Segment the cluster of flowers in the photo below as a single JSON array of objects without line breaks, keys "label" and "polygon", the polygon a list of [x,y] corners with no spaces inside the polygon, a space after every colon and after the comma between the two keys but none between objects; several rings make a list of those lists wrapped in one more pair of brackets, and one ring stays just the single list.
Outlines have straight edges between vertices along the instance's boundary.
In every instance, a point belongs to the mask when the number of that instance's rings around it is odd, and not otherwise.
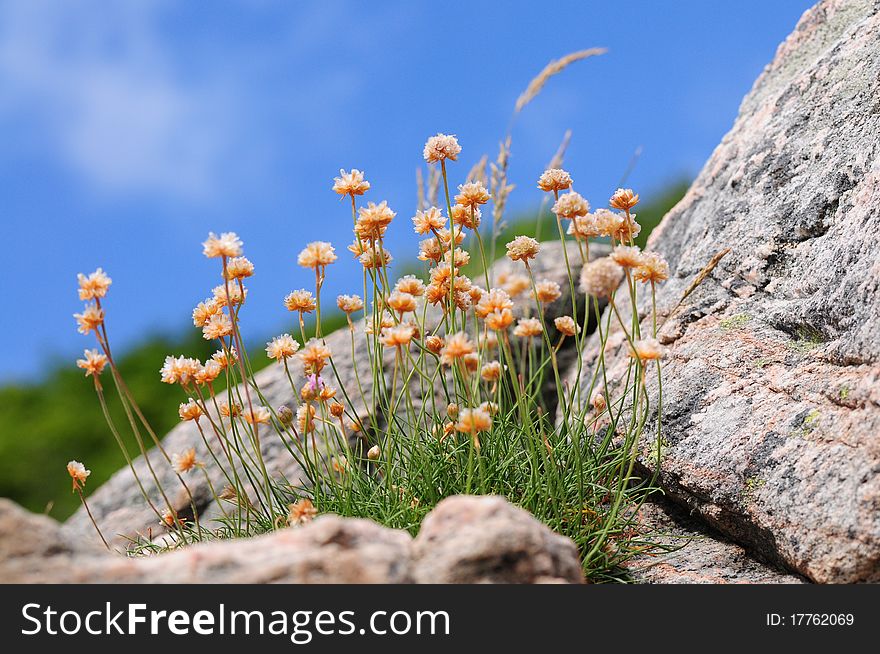
[{"label": "cluster of flowers", "polygon": [[[519,235],[505,245],[508,259],[523,264],[522,272],[506,272],[491,281],[480,238],[481,208],[493,199],[482,179],[471,179],[460,185],[452,203],[448,197],[447,163],[456,161],[462,150],[455,136],[439,134],[428,139],[422,155],[428,164],[440,163],[447,202],[445,210],[435,206],[420,208],[411,219],[415,233],[425,238],[420,241],[418,258],[427,265],[426,280],[409,274],[390,284],[389,267],[392,257],[385,247],[385,234],[397,215],[385,202],[356,205],[372,187],[360,170],[340,171],[332,190],[351,201],[354,239],[348,249],[364,269],[364,294],[369,300],[367,278],[371,281],[372,303],[355,294],[338,295],[336,302],[354,335],[356,314],[364,313],[364,328],[374,365],[382,366],[382,351],[394,352],[395,368],[386,407],[396,407],[397,370],[417,369],[423,378],[435,380],[447,373],[455,380],[457,391],[436,428],[443,438],[456,432],[469,436],[479,452],[479,434],[491,431],[502,400],[499,390],[508,371],[513,392],[524,392],[523,376],[513,373],[518,364],[510,338],[519,338],[522,349],[546,346],[560,388],[555,355],[565,338],[579,339],[580,326],[575,297],[571,297],[571,310],[552,321],[560,340],[552,345],[544,309],[564,296],[558,281],[534,279],[532,265],[542,248],[536,239]],[[321,332],[321,291],[327,268],[338,260],[333,245],[322,241],[311,242],[298,254],[298,265],[315,272],[315,288],[294,290],[283,299],[284,308],[298,316],[300,339],[284,332],[266,344],[266,355],[283,367],[295,395],[297,408],[267,406],[253,379],[239,327],[239,314],[248,296],[244,281],[254,274],[254,266],[243,254],[243,243],[235,233],[210,234],[202,246],[205,257],[220,260],[221,283],[192,312],[193,323],[208,341],[217,341],[218,351],[205,362],[183,356],[168,356],[160,370],[161,382],[180,385],[188,397],[179,407],[180,420],[196,423],[210,453],[216,456],[201,425],[204,418],[233,471],[235,455],[242,456],[241,433],[249,435],[265,484],[262,500],[271,509],[274,492],[260,454],[259,426],[270,425],[282,438],[289,435],[302,444],[310,433],[314,451],[316,429],[329,429],[342,436],[364,429],[354,408],[341,401],[324,374],[333,356]],[[553,211],[561,228],[577,243],[583,263],[579,287],[588,297],[605,299],[615,311],[614,294],[626,281],[634,307],[636,282],[654,285],[668,278],[668,265],[655,253],[643,253],[633,242],[641,229],[632,210],[640,199],[631,189],[618,189],[610,199],[610,207],[590,211],[590,203],[574,190],[570,173],[554,167],[541,174],[537,186],[554,197]],[[101,303],[112,281],[100,269],[88,276],[79,275],[79,296],[89,303],[76,317],[81,334],[96,333],[100,350],[87,350],[78,365],[97,381],[108,361],[112,365]],[[642,339],[635,318],[629,331],[621,318],[633,358],[643,364],[664,355],[655,335]],[[486,287],[463,274],[472,257],[463,245],[468,234],[479,242]],[[192,448],[169,458],[179,475],[203,467]],[[609,256],[589,261],[589,240],[608,238],[613,246]],[[73,461],[68,468],[78,489],[89,473]],[[316,337],[306,340],[305,317],[315,313]],[[368,449],[367,459],[377,462],[387,450],[377,444]],[[428,306],[439,309],[443,317],[430,327],[426,318]],[[236,497],[243,491],[230,476],[230,487],[219,496]],[[344,472],[348,464],[341,452],[333,461],[334,471]],[[164,512],[163,521],[172,527],[180,520],[173,510]],[[299,361],[302,381],[296,384],[289,364]],[[227,390],[215,394],[215,381],[223,374]],[[605,397],[593,397],[593,409],[604,410]],[[515,317],[515,302],[521,302],[523,316]]]}]

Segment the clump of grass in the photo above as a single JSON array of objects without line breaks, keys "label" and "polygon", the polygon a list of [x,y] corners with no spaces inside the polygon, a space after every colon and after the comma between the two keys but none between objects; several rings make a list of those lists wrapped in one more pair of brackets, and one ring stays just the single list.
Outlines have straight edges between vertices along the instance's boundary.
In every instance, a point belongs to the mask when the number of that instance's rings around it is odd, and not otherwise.
[{"label": "clump of grass", "polygon": [[[656,286],[668,278],[668,265],[655,253],[644,253],[634,243],[641,229],[632,210],[641,200],[631,189],[616,189],[607,207],[594,210],[574,189],[571,175],[557,166],[544,171],[537,184],[549,200],[562,244],[569,296],[551,323],[547,308],[562,301],[558,283],[535,278],[535,261],[542,257],[539,241],[521,234],[502,244],[518,270],[495,276],[490,266],[511,185],[506,181],[511,138],[504,139],[496,162],[480,161],[454,190],[455,165],[463,150],[454,136],[438,134],[428,139],[422,153],[431,170],[423,177],[412,227],[422,238],[418,257],[424,264],[423,279],[412,276],[391,280],[386,235],[398,215],[384,202],[362,202],[373,189],[360,170],[341,171],[333,187],[350,209],[354,241],[347,247],[364,271],[358,288],[335,299],[350,332],[349,347],[331,351],[322,328],[323,284],[338,256],[331,242],[309,242],[296,259],[310,281],[284,298],[283,305],[292,314],[291,331],[271,339],[265,350],[289,383],[293,406],[271,406],[259,387],[241,328],[241,314],[249,299],[245,281],[256,273],[236,233],[209,234],[202,253],[217,266],[218,286],[193,310],[193,322],[218,349],[205,361],[169,355],[161,369],[161,381],[181,387],[180,419],[193,423],[212,463],[222,472],[225,486],[216,489],[194,449],[166,454],[113,363],[102,302],[111,282],[101,270],[80,278],[80,297],[92,303],[77,318],[82,333],[96,336],[99,365],[84,362],[103,407],[102,370],[107,364],[141,454],[147,450],[141,434],[148,434],[190,501],[187,511],[173,504],[148,459],[149,478],[141,478],[116,424],[106,415],[136,482],[163,532],[162,539],[138,539],[131,551],[144,554],[207,539],[245,536],[301,524],[322,512],[367,518],[416,533],[423,516],[443,498],[455,494],[498,494],[523,507],[578,545],[587,577],[599,581],[619,579],[622,564],[649,547],[637,518],[638,508],[653,490],[652,480],[637,479],[633,471],[648,417],[658,415],[654,449],[658,470],[662,457],[662,347],[657,340]],[[278,440],[303,471],[303,479],[285,480],[271,474],[262,453],[266,439]],[[200,474],[223,515],[210,524],[202,524],[186,480]],[[628,360],[623,378],[611,379],[604,355],[613,324],[623,335]],[[577,351],[577,385],[564,384],[556,354],[566,345]],[[591,262],[588,250],[593,239],[608,239],[612,255]],[[650,293],[652,310],[644,326],[634,308],[645,291]],[[351,362],[354,383],[342,384],[337,368],[345,358]],[[492,224],[484,242],[480,219],[491,201]],[[587,347],[596,348],[594,369],[582,371]],[[660,390],[656,407],[648,400],[649,376]],[[597,333],[591,345],[581,326],[596,323]],[[306,318],[314,318],[314,338],[306,338]],[[368,366],[356,354],[366,351]],[[577,279],[573,260],[583,269]],[[556,396],[545,393],[550,381]]]}]

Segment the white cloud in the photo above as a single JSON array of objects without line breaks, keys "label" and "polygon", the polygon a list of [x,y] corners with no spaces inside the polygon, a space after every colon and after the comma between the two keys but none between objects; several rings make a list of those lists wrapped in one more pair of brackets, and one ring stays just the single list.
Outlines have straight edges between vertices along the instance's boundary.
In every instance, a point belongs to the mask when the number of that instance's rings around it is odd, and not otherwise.
[{"label": "white cloud", "polygon": [[0,9],[0,119],[8,126],[24,125],[36,133],[33,139],[96,190],[115,192],[158,192],[198,199],[211,196],[220,183],[222,160],[232,145],[231,125],[236,113],[234,90],[224,78],[187,80],[167,50],[158,25],[165,4],[153,2],[57,2],[37,0],[4,3]]}]

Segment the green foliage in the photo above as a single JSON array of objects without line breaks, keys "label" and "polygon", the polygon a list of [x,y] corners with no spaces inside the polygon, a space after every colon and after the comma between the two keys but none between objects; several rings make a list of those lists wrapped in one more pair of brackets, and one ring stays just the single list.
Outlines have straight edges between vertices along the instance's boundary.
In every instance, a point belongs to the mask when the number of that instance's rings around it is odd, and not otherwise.
[{"label": "green foliage", "polygon": [[[33,511],[47,511],[56,518],[67,517],[79,504],[72,491],[65,467],[70,459],[82,460],[92,472],[87,487],[95,488],[126,464],[104,420],[93,385],[72,362],[57,362],[41,383],[0,388],[0,487],[0,495],[10,497]],[[207,357],[214,349],[195,331],[182,337],[153,336],[120,358],[119,363],[122,374],[154,428],[161,434],[177,424],[176,406],[181,400],[180,389],[159,383],[158,372],[164,358],[169,352],[185,352],[190,356]],[[128,425],[122,409],[111,388],[112,380],[108,373],[104,378],[112,416],[119,425]],[[133,438],[129,438],[130,451],[138,451]]]}]

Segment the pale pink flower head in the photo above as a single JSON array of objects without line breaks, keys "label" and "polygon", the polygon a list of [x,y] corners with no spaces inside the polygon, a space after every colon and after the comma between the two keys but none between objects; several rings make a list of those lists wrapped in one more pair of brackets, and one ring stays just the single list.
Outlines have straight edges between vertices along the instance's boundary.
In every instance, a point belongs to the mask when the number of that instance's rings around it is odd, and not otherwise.
[{"label": "pale pink flower head", "polygon": [[241,256],[243,244],[235,232],[226,232],[218,236],[211,231],[208,238],[203,244],[203,254],[209,258],[215,258],[222,257],[231,258]]},{"label": "pale pink flower head", "polygon": [[99,328],[104,322],[104,310],[97,307],[96,303],[91,303],[84,308],[82,313],[74,314],[76,320],[78,325],[78,332],[84,335],[86,335],[93,331],[97,332]]},{"label": "pale pink flower head", "polygon": [[323,268],[335,262],[337,258],[333,246],[328,242],[316,241],[308,244],[298,255],[298,264],[303,267],[307,268],[316,269]]},{"label": "pale pink flower head", "polygon": [[295,355],[299,349],[299,343],[289,334],[285,333],[272,339],[267,344],[266,350],[267,356],[281,363]]},{"label": "pale pink flower head", "polygon": [[77,275],[78,281],[78,289],[79,299],[83,301],[93,300],[103,298],[106,294],[112,282],[111,278],[99,267],[95,272],[85,275],[81,273]]},{"label": "pale pink flower head", "polygon": [[462,150],[455,136],[439,133],[429,138],[426,143],[423,150],[423,157],[427,163],[434,163],[448,159],[455,161]]},{"label": "pale pink flower head", "polygon": [[195,448],[190,448],[180,453],[176,453],[172,454],[172,464],[175,471],[179,474],[184,474],[198,467],[203,467],[204,464],[199,461],[196,456]]},{"label": "pale pink flower head", "polygon": [[544,170],[538,181],[538,187],[545,192],[562,191],[570,188],[573,182],[569,173],[562,169],[556,168]]},{"label": "pale pink flower head", "polygon": [[233,334],[233,326],[229,317],[224,312],[211,316],[202,328],[203,338],[207,340],[222,339]]},{"label": "pale pink flower head", "polygon": [[488,191],[481,182],[477,181],[469,182],[458,186],[459,192],[455,197],[455,201],[457,205],[470,209],[487,203],[491,197]]},{"label": "pale pink flower head", "polygon": [[235,257],[229,260],[226,267],[225,274],[227,279],[243,279],[252,276],[254,273],[254,265],[246,257],[240,256],[242,257]]},{"label": "pale pink flower head", "polygon": [[82,489],[91,473],[91,471],[85,468],[84,464],[75,460],[73,460],[67,463],[67,470],[73,482],[73,489],[74,491]]},{"label": "pale pink flower head", "polygon": [[537,255],[540,249],[540,244],[533,238],[526,236],[517,236],[510,242],[506,244],[507,256],[513,261],[521,261],[528,264],[529,260],[534,259]]},{"label": "pale pink flower head", "polygon": [[620,210],[628,210],[637,205],[639,201],[639,195],[634,193],[632,189],[628,189],[618,188],[612,196],[609,202],[609,205]]},{"label": "pale pink flower head", "polygon": [[339,295],[337,298],[337,305],[339,309],[348,315],[363,309],[364,305],[363,300],[357,295]]},{"label": "pale pink flower head", "polygon": [[427,234],[444,228],[446,224],[446,219],[438,208],[432,206],[425,210],[418,210],[412,220],[414,227],[414,231],[418,234]]},{"label": "pale pink flower head", "polygon": [[356,168],[347,173],[344,169],[340,169],[340,176],[334,179],[333,191],[343,196],[348,195],[353,196],[358,195],[362,195],[370,189],[370,183],[364,179],[364,173]]},{"label": "pale pink flower head", "polygon": [[103,354],[94,349],[89,350],[84,350],[84,359],[78,359],[76,363],[78,367],[85,370],[85,375],[97,378],[102,372],[108,361],[107,357]]},{"label": "pale pink flower head", "polygon": [[609,298],[616,290],[623,278],[624,274],[623,269],[609,257],[603,257],[585,265],[582,270],[580,280],[582,290],[585,294],[599,298]]},{"label": "pale pink flower head", "polygon": [[578,216],[585,216],[589,212],[590,206],[588,202],[579,194],[573,191],[571,191],[560,196],[551,209],[558,217],[571,220]]}]

